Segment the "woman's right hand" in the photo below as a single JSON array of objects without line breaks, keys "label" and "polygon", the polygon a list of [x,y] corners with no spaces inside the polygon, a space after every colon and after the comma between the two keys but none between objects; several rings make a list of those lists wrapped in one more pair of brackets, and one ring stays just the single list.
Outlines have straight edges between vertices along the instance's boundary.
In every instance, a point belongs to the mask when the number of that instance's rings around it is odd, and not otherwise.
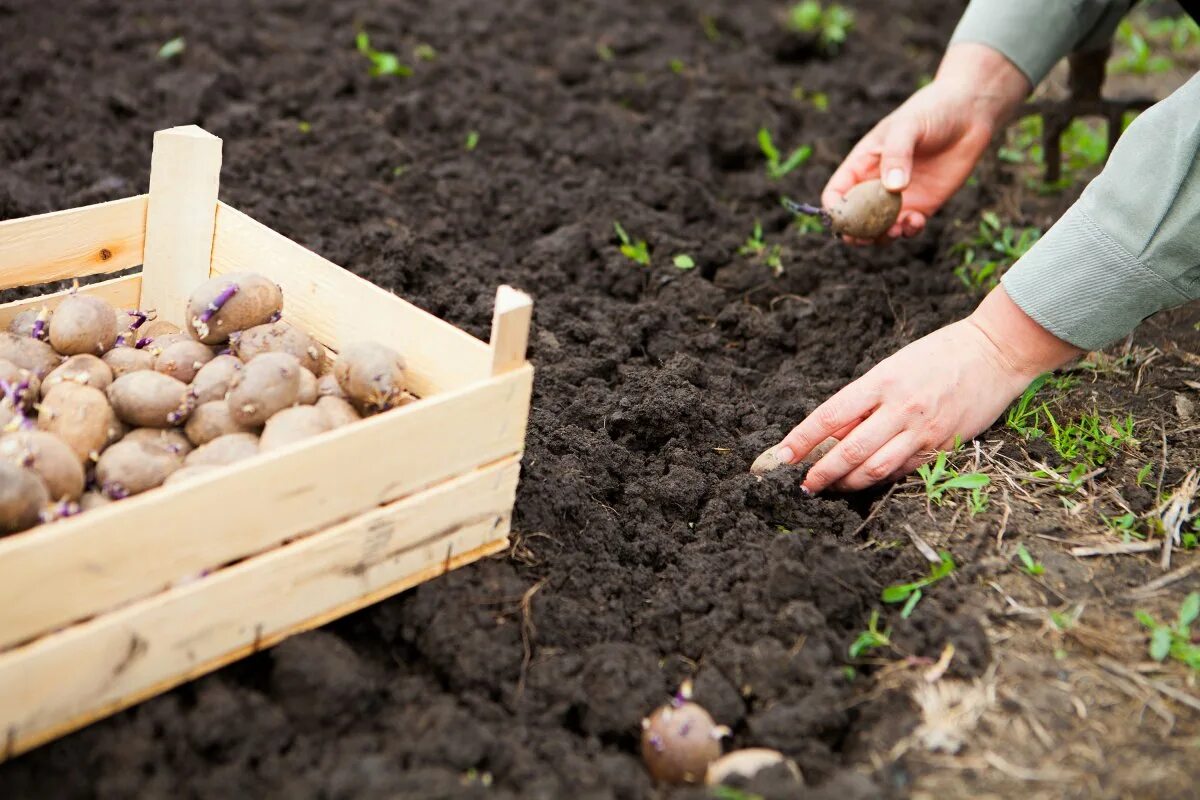
[{"label": "woman's right hand", "polygon": [[1004,125],[1031,89],[1028,79],[1009,60],[995,50],[982,44],[960,43],[949,47],[934,79],[874,127],[851,151],[823,190],[822,203],[827,208],[837,204],[854,185],[878,177],[888,189],[904,192],[900,216],[885,238],[912,237],[924,229],[927,218],[938,210],[965,182],[997,130]]}]

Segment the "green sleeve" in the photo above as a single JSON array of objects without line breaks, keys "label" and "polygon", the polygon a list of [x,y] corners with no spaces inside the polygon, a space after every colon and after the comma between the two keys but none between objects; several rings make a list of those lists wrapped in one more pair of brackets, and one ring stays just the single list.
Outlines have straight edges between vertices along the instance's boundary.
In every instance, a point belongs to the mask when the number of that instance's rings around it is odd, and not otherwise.
[{"label": "green sleeve", "polygon": [[1091,351],[1129,334],[1146,316],[1200,297],[1200,77],[1198,73],[1172,94],[1138,117],[1121,137],[1102,173],[1090,183],[1076,203],[1004,277],[1002,282],[1013,301],[1041,325],[1065,341]]},{"label": "green sleeve", "polygon": [[1033,86],[1037,86],[1060,59],[1075,51],[1096,49],[1107,44],[1121,19],[1133,5],[1136,0],[971,0],[952,37],[951,43],[968,42],[985,44],[999,51],[1024,73]]}]

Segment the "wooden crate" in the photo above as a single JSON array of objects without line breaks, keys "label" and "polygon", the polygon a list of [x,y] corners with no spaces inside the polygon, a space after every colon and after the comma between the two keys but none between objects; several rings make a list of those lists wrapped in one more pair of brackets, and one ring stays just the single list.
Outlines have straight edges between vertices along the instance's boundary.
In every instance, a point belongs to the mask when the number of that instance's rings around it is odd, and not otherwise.
[{"label": "wooden crate", "polygon": [[[177,486],[158,489],[55,524],[0,539],[0,761],[240,658],[506,547],[530,403],[532,367],[524,360],[532,309],[528,296],[505,286],[498,291],[489,345],[333,264],[216,199],[222,140],[192,125],[156,133],[148,195],[0,223],[0,289],[142,267],[142,272],[81,287],[119,307],[157,308],[160,317],[182,325],[187,294],[207,277],[246,269],[266,274],[284,288],[286,319],[311,332],[334,354],[344,342],[368,338],[395,346],[407,357],[410,387],[420,401]],[[0,306],[0,327],[21,310],[62,301],[63,291]]]}]

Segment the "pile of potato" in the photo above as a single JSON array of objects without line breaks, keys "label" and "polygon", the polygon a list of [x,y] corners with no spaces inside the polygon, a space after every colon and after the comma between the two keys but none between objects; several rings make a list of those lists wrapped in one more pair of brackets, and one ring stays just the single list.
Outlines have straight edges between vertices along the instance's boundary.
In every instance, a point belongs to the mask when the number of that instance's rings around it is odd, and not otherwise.
[{"label": "pile of potato", "polygon": [[331,363],[321,345],[306,332],[282,320],[283,290],[261,274],[239,273],[210,279],[191,295],[186,313],[186,331],[154,317],[154,312],[118,311],[100,298],[75,292],[54,308],[22,311],[0,338],[0,534],[16,532],[202,474],[415,400],[404,390],[404,360],[394,349],[372,342],[349,343]]}]

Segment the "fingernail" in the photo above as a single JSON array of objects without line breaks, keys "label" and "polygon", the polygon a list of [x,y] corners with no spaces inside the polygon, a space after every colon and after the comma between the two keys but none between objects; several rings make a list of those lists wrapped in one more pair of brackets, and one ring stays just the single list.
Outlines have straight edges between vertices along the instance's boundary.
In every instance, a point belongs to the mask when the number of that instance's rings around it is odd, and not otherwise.
[{"label": "fingernail", "polygon": [[895,191],[902,189],[905,183],[905,172],[902,168],[896,167],[887,172],[884,182],[885,188]]},{"label": "fingernail", "polygon": [[801,485],[800,489],[802,493],[806,496],[812,496],[812,491],[805,486]]},{"label": "fingernail", "polygon": [[792,464],[795,460],[795,454],[791,447],[786,445],[781,445],[776,451],[776,457],[781,463],[788,464]]}]

